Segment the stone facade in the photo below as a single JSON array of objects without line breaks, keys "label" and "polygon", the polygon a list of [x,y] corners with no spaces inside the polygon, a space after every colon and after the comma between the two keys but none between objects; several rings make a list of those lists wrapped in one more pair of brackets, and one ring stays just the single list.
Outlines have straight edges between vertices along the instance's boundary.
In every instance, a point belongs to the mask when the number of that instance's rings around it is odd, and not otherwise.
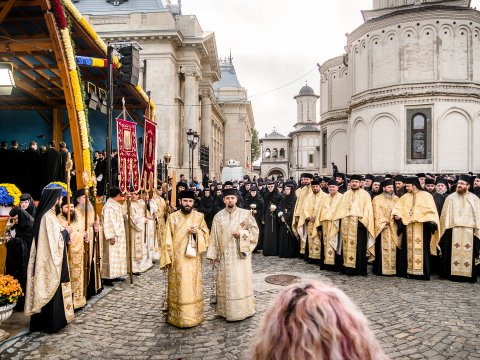
[{"label": "stone facade", "polygon": [[327,60],[320,68],[321,78],[321,91],[322,173],[331,173],[330,162],[335,162],[340,170],[352,173],[374,173],[397,172],[405,173],[430,172],[446,173],[451,172],[480,171],[480,12],[469,7],[471,1],[461,0],[439,1],[395,1],[375,0],[373,10],[363,12],[366,22],[347,36],[346,55]]},{"label": "stone facade", "polygon": [[[136,41],[142,48],[140,55],[140,86],[151,92],[151,97],[157,106],[158,142],[157,154],[160,160],[166,151],[172,155],[171,167],[177,169],[177,173],[189,174],[189,149],[186,137],[186,133],[190,128],[200,134],[200,143],[195,150],[193,162],[194,174],[200,177],[202,175],[199,162],[200,144],[209,148],[209,178],[220,177],[225,156],[241,160],[243,164],[247,163],[246,150],[250,155],[250,150],[245,144],[253,126],[253,117],[250,103],[244,99],[235,110],[227,111],[218,93],[214,91],[214,86],[221,78],[221,70],[214,33],[203,31],[195,15],[182,15],[180,5],[173,5],[168,1],[152,0],[137,2],[123,2],[118,5],[92,0],[81,0],[75,4],[101,37],[107,42]],[[231,133],[230,128],[238,129],[238,124],[226,126],[227,116],[232,124],[246,119],[234,119],[233,114],[245,113],[251,120],[249,130],[244,131],[245,137],[231,136],[229,142],[228,155],[224,148],[225,136]]]},{"label": "stone facade", "polygon": [[222,158],[224,162],[231,160],[235,160],[240,162],[240,166],[250,172],[252,168],[251,153],[251,146],[252,132],[255,126],[255,122],[253,112],[252,105],[248,98],[246,89],[240,85],[233,63],[232,56],[228,58],[220,61],[221,76],[221,80],[214,84],[216,100],[226,120],[225,127],[225,141],[224,154]]}]

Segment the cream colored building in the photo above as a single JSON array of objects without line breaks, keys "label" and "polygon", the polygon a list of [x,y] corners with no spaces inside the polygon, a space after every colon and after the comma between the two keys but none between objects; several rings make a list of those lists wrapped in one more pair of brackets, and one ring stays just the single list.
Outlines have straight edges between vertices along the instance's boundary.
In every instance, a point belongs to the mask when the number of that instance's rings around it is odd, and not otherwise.
[{"label": "cream colored building", "polygon": [[252,131],[255,126],[255,122],[251,103],[248,99],[247,91],[239,82],[231,56],[228,58],[220,61],[221,79],[213,85],[215,92],[216,101],[225,116],[226,121],[224,129],[225,141],[224,152],[220,159],[225,162],[229,160],[235,160],[240,162],[240,166],[247,170],[251,170],[251,147]]},{"label": "cream colored building", "polygon": [[470,0],[373,0],[373,10],[363,11],[364,23],[347,35],[346,54],[326,61],[320,68],[321,78],[321,124],[322,173],[331,173],[331,161],[335,162],[340,170],[352,173],[378,173],[395,172],[408,173],[425,172],[446,173],[451,172],[480,171],[480,12],[470,7]]},{"label": "cream colored building", "polygon": [[260,140],[262,146],[261,177],[276,177],[280,175],[285,178],[292,177],[297,180],[302,172],[318,173],[321,161],[320,154],[320,133],[319,124],[317,121],[317,102],[319,97],[310,86],[306,85],[300,89],[299,94],[294,97],[297,104],[297,120],[294,126],[294,130],[287,137],[275,131],[275,130]]},{"label": "cream colored building", "polygon": [[[97,0],[79,0],[75,4],[101,37],[108,42],[136,41],[142,48],[140,54],[141,62],[140,85],[150,93],[157,106],[158,142],[157,154],[160,159],[166,151],[172,154],[172,166],[179,173],[189,174],[189,150],[186,133],[190,128],[200,134],[200,143],[195,150],[193,159],[194,173],[201,179],[202,171],[199,164],[200,144],[208,148],[209,155],[208,176],[220,178],[222,165],[226,156],[245,162],[250,161],[245,154],[249,148],[246,142],[253,126],[253,116],[250,103],[246,99],[246,91],[242,88],[222,88],[215,93],[213,83],[221,84],[221,71],[214,32],[203,31],[195,15],[182,15],[181,5],[172,5],[169,1],[151,0],[109,2]],[[239,100],[236,107],[221,101],[231,97]],[[228,149],[225,150],[225,135],[230,135]],[[243,136],[238,137],[238,129]],[[242,120],[245,125],[238,125]]]}]

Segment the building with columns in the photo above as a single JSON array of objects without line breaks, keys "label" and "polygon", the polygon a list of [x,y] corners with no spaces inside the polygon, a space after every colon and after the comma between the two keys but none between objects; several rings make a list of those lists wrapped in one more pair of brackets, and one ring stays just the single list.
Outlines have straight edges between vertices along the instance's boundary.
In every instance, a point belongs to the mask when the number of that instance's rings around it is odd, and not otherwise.
[{"label": "building with columns", "polygon": [[260,139],[262,146],[261,176],[265,177],[278,176],[299,178],[301,173],[306,172],[317,173],[319,169],[321,161],[320,154],[320,134],[319,123],[317,120],[317,102],[319,97],[310,86],[306,85],[300,89],[299,94],[294,97],[297,104],[297,120],[294,125],[294,129],[287,137],[275,131]]},{"label": "building with columns", "polygon": [[[101,37],[107,42],[136,41],[141,46],[140,57],[140,85],[147,91],[151,91],[151,97],[157,106],[158,142],[157,153],[160,160],[167,151],[172,155],[171,167],[177,169],[177,173],[189,174],[189,149],[186,133],[190,128],[200,134],[200,143],[195,150],[193,159],[194,173],[200,178],[204,172],[211,178],[220,176],[225,156],[237,159],[244,159],[246,138],[234,136],[229,139],[229,152],[231,146],[233,153],[225,153],[226,122],[230,119],[230,113],[225,111],[227,107],[222,101],[218,91],[214,91],[213,84],[219,84],[222,75],[214,33],[203,30],[195,15],[182,15],[181,5],[172,5],[169,0],[152,0],[111,2],[94,0],[77,0],[75,4]],[[245,91],[244,107],[253,120],[251,105],[247,104]],[[209,162],[200,164],[200,152],[202,152]]]},{"label": "building with columns", "polygon": [[241,86],[236,73],[231,56],[220,61],[221,80],[213,85],[215,92],[216,101],[225,117],[226,121],[224,125],[225,142],[229,145],[224,147],[224,153],[219,157],[225,161],[235,160],[240,162],[240,166],[247,170],[252,170],[251,151],[251,146],[252,132],[255,126],[255,122],[251,103],[248,99],[247,90]]},{"label": "building with columns", "polygon": [[331,162],[335,162],[340,171],[352,173],[384,173],[391,172],[410,173],[425,172],[442,173],[480,171],[480,12],[470,7],[471,0],[373,0],[373,9],[362,12],[364,23],[347,35],[346,53],[325,62],[320,66],[321,81],[320,122],[322,159],[320,173],[331,173]]}]

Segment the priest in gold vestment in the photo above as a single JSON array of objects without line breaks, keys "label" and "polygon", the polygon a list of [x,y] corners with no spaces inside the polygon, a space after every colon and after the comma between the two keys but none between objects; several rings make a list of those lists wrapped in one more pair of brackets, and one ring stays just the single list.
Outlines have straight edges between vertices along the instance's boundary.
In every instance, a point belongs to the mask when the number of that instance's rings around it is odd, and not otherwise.
[{"label": "priest in gold vestment", "polygon": [[338,192],[339,186],[335,179],[331,179],[328,183],[328,193],[322,202],[322,205],[314,223],[314,232],[320,229],[319,233],[321,234],[320,266],[322,270],[337,271],[341,268],[342,260],[340,257],[341,251],[341,245],[339,229],[340,227],[340,220],[333,220],[337,208],[343,195]]},{"label": "priest in gold vestment", "polygon": [[367,275],[367,262],[368,258],[373,258],[375,254],[374,245],[374,229],[373,212],[370,193],[360,188],[362,177],[358,175],[352,175],[350,182],[350,189],[344,193],[337,207],[333,220],[341,220],[340,229],[333,227],[328,237],[331,239],[336,232],[340,231],[342,242],[343,265],[341,271],[348,275]]},{"label": "priest in gold vestment", "polygon": [[318,179],[313,179],[310,186],[312,190],[305,198],[300,215],[298,226],[298,228],[303,228],[306,224],[307,232],[301,232],[300,243],[300,247],[305,255],[305,261],[318,264],[320,263],[321,243],[320,245],[321,231],[313,225],[320,211],[323,201],[328,195],[321,191],[320,180]]},{"label": "priest in gold vestment", "polygon": [[[163,194],[163,189],[160,187],[153,195],[152,199],[156,204],[158,210],[155,214],[156,228],[156,235],[154,239],[154,247],[156,252],[153,260],[160,260],[160,242],[164,237],[166,222],[167,206],[165,201],[162,196]],[[156,258],[158,254],[158,259]]]},{"label": "priest in gold vestment", "polygon": [[373,266],[373,273],[377,275],[396,275],[397,253],[400,246],[400,240],[398,234],[398,227],[396,222],[392,215],[393,208],[399,199],[395,194],[394,189],[394,179],[385,179],[380,186],[380,193],[372,199],[372,203],[374,218],[375,230],[375,260]]},{"label": "priest in gold vestment", "polygon": [[84,222],[75,211],[73,203],[67,204],[67,197],[62,198],[61,211],[57,216],[57,218],[61,226],[65,228],[68,226],[68,212],[70,212],[70,226],[71,230],[70,234],[69,261],[70,278],[73,295],[74,310],[79,309],[86,305],[86,299],[85,276],[88,278],[88,274],[85,273],[85,269],[84,248],[89,246],[89,236],[85,230]]},{"label": "priest in gold vestment", "polygon": [[[131,192],[130,219],[130,226],[129,230],[131,239],[132,249],[131,253],[133,258],[132,263],[132,272],[135,274],[139,274],[145,272],[153,266],[150,250],[149,240],[147,237],[148,220],[146,216],[146,208],[145,201],[139,197],[141,195]],[[126,224],[126,228],[128,225],[127,202],[124,202],[124,209]]]},{"label": "priest in gold vestment", "polygon": [[110,191],[109,197],[102,210],[102,225],[104,237],[102,263],[102,278],[110,280],[125,276],[127,275],[127,267],[126,244],[127,240],[126,235],[124,219],[124,207],[118,202],[122,200],[120,189],[117,187],[113,187]]},{"label": "priest in gold vestment", "polygon": [[168,310],[167,323],[182,328],[193,327],[204,321],[204,306],[202,280],[202,255],[207,249],[209,242],[209,232],[202,213],[193,210],[195,195],[193,191],[183,191],[179,194],[181,205],[181,209],[172,214],[168,218],[165,231],[165,236],[160,245],[161,252],[160,257],[160,268],[168,268],[168,285],[167,306]]},{"label": "priest in gold vestment", "polygon": [[[308,232],[306,223],[301,225],[303,226],[299,226],[300,218],[302,214],[303,210],[303,204],[306,198],[312,191],[310,183],[313,179],[313,175],[309,173],[303,173],[301,176],[301,184],[302,186],[298,189],[296,191],[297,200],[295,205],[293,218],[292,223],[292,230],[296,237],[297,235],[305,240]],[[305,254],[306,244],[306,239],[303,243],[303,247],[300,243],[300,254]]]},{"label": "priest in gold vestment", "polygon": [[[99,221],[95,217],[95,210],[89,199],[87,201],[85,189],[80,189],[74,193],[74,198],[75,210],[78,221],[82,222],[83,229],[85,226],[85,218],[87,213],[87,224],[89,243],[88,241],[89,251],[88,255],[89,259],[89,275],[87,293],[87,300],[92,296],[100,292],[103,288],[101,278],[101,273],[100,266],[97,266],[97,262],[101,255],[97,256],[96,252],[98,247],[101,254],[101,237],[100,239],[101,230]],[[99,246],[97,247],[94,241],[95,237],[99,242]]]},{"label": "priest in gold vestment", "polygon": [[433,198],[431,194],[423,190],[417,177],[407,177],[405,181],[407,193],[402,196],[394,207],[392,213],[396,220],[401,220],[403,225],[401,247],[398,259],[397,275],[407,277],[426,280],[430,280],[430,254],[436,257],[439,240],[439,218],[436,206]]},{"label": "priest in gold vestment", "polygon": [[471,179],[469,175],[460,175],[455,192],[447,197],[444,204],[440,220],[440,246],[442,250],[442,276],[453,281],[468,282],[477,282],[477,269],[475,265],[475,261],[479,254],[480,246],[480,199],[475,195],[469,191]]},{"label": "priest in gold vestment", "polygon": [[60,204],[63,188],[54,186],[43,190],[37,209],[33,230],[33,240],[27,274],[27,285],[25,291],[25,307],[24,311],[26,316],[31,316],[30,323],[30,330],[52,333],[56,332],[65,326],[74,319],[73,305],[68,266],[66,243],[69,239],[68,232],[70,228],[63,229],[56,216],[55,206]]},{"label": "priest in gold vestment", "polygon": [[218,263],[219,268],[216,285],[216,295],[217,301],[216,314],[223,317],[228,321],[237,321],[245,319],[255,314],[255,298],[253,289],[252,268],[252,253],[256,246],[258,240],[259,230],[255,219],[249,210],[241,209],[236,206],[237,200],[235,189],[227,189],[223,191],[225,208],[215,215],[213,220],[207,257],[213,263]]}]

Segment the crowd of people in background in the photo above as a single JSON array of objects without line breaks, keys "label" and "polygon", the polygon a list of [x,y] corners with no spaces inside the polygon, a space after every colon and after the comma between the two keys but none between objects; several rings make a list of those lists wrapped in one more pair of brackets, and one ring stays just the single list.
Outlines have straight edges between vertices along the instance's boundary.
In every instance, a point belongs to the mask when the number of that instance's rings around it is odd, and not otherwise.
[{"label": "crowd of people in background", "polygon": [[[211,227],[212,219],[224,207],[222,190],[235,188],[239,206],[251,211],[256,220],[260,234],[256,250],[266,256],[277,256],[285,258],[299,257],[326,270],[338,271],[350,275],[367,275],[367,265],[372,263],[374,275],[393,275],[430,280],[430,274],[438,274],[448,279],[464,281],[476,281],[478,268],[480,243],[480,220],[477,215],[480,211],[480,175],[467,174],[457,175],[426,174],[420,173],[415,176],[404,176],[400,174],[387,174],[382,176],[364,175],[348,175],[337,172],[331,177],[321,177],[316,174],[302,174],[299,185],[293,178],[286,179],[282,177],[266,179],[246,176],[241,180],[222,183],[204,178],[200,185],[196,178],[189,185],[183,174],[176,186],[177,191],[190,190],[196,193],[194,208],[204,214],[207,225]],[[468,223],[468,235],[458,233],[458,228],[463,229],[462,221]],[[457,211],[457,202],[453,199],[468,204],[468,208]],[[446,203],[451,205],[443,211]],[[456,252],[460,246],[464,251]]]},{"label": "crowd of people in background", "polygon": [[[30,141],[28,148],[22,149],[17,140],[12,140],[9,148],[7,141],[1,141],[0,146],[0,183],[10,183],[14,184],[24,193],[30,194],[37,202],[40,198],[42,189],[48,184],[52,182],[58,182],[67,183],[67,163],[69,150],[65,142],[60,142],[57,147],[54,141],[50,142],[48,146],[38,146],[37,141]],[[93,167],[98,184],[97,187],[98,195],[102,196],[105,194],[106,164],[106,150],[94,152]],[[111,153],[112,181],[112,186],[118,186],[118,152],[114,148]],[[74,192],[76,189],[76,177],[75,164],[73,154],[71,154],[72,168],[70,171],[70,187]]]}]

